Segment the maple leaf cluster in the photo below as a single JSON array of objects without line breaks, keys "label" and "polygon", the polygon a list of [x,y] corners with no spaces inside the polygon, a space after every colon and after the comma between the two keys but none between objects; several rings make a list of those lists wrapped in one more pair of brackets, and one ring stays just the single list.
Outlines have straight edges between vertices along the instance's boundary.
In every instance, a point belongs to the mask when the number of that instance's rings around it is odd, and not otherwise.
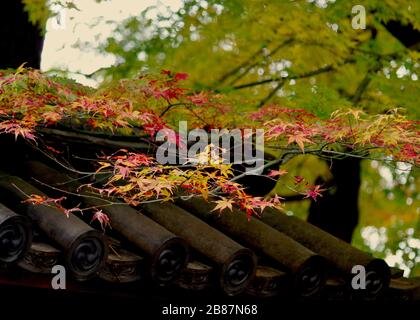
[{"label": "maple leaf cluster", "polygon": [[[136,206],[158,199],[162,201],[171,201],[175,198],[186,194],[194,196],[200,196],[206,199],[210,198],[219,200],[214,200],[216,204],[215,210],[232,209],[232,205],[239,207],[245,211],[249,217],[254,214],[258,215],[265,207],[272,207],[281,208],[280,197],[265,198],[248,196],[241,185],[231,180],[234,175],[230,164],[224,164],[221,156],[219,162],[215,160],[210,148],[204,151],[206,157],[213,157],[213,161],[207,164],[189,159],[195,163],[194,168],[184,167],[178,167],[160,164],[152,157],[137,153],[130,152],[124,149],[120,150],[114,155],[103,157],[99,163],[99,167],[95,174],[112,174],[103,186],[99,187],[89,184],[84,186],[98,193],[110,197],[120,198],[131,205]],[[197,158],[201,158],[205,155],[197,153]]]},{"label": "maple leaf cluster", "polygon": [[325,120],[317,117],[304,110],[276,108],[274,111],[271,105],[253,114],[253,119],[265,129],[265,139],[275,147],[285,148],[297,145],[302,153],[308,152],[323,153],[331,155],[345,155],[374,158],[381,161],[387,157],[395,161],[403,161],[417,166],[420,162],[420,148],[419,121],[407,120],[396,108],[384,114],[369,115],[360,110],[338,110],[332,114],[330,118]]},{"label": "maple leaf cluster", "polygon": [[[405,161],[418,166],[420,144],[418,122],[408,120],[396,109],[383,114],[369,115],[360,110],[339,110],[333,113],[329,119],[321,119],[303,109],[290,109],[269,105],[253,112],[232,112],[235,107],[220,94],[207,91],[195,92],[181,85],[189,77],[183,73],[175,73],[165,70],[156,75],[144,74],[132,79],[125,79],[109,83],[96,90],[63,79],[47,77],[39,71],[22,67],[15,71],[0,71],[0,134],[10,134],[28,141],[38,141],[44,128],[55,127],[93,132],[121,133],[138,138],[146,138],[152,141],[159,130],[168,130],[180,120],[188,120],[193,128],[203,128],[209,130],[215,128],[264,128],[266,145],[293,154],[309,153],[332,157],[352,156]],[[108,174],[109,178],[101,185],[85,185],[99,194],[122,199],[130,205],[137,206],[149,201],[170,201],[180,196],[200,196],[215,202],[215,211],[232,210],[233,206],[241,208],[249,216],[258,215],[267,207],[281,208],[281,198],[276,195],[266,198],[249,196],[242,186],[233,180],[235,173],[231,165],[220,160],[202,164],[201,158],[212,158],[210,147],[190,161],[187,166],[159,164],[151,155],[122,149],[113,154],[98,157],[96,174]],[[311,185],[302,177],[295,177],[296,192],[315,201],[325,190],[319,185]],[[84,210],[78,208],[66,209],[61,206],[62,198],[53,199],[31,195],[27,203],[38,205],[53,205],[67,214]],[[109,219],[98,207],[93,218],[99,221],[103,227],[109,225]],[[288,174],[284,169],[268,171],[267,175],[271,180]],[[45,145],[46,152],[56,155],[63,151]],[[179,137],[176,133],[171,142],[181,147]]]}]

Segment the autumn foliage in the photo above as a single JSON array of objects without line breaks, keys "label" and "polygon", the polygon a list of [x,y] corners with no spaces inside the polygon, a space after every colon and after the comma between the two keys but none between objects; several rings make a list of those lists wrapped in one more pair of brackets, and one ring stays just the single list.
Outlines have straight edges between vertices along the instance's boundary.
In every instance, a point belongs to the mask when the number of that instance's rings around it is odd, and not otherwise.
[{"label": "autumn foliage", "polygon": [[[188,77],[185,73],[174,73],[166,70],[154,75],[141,75],[135,78],[120,80],[96,89],[89,88],[67,80],[45,76],[39,71],[21,67],[15,71],[4,71],[0,73],[0,134],[14,135],[16,139],[24,139],[31,145],[54,157],[62,152],[42,142],[42,132],[47,128],[119,135],[155,144],[154,138],[158,131],[167,128],[177,128],[177,120],[188,120],[191,127],[205,129],[240,128],[262,128],[265,132],[266,147],[280,151],[281,158],[275,161],[280,165],[290,156],[307,153],[329,158],[355,157],[391,161],[404,161],[416,166],[420,163],[418,122],[405,119],[402,110],[394,109],[382,114],[371,115],[361,110],[337,110],[327,119],[321,119],[303,109],[290,109],[270,104],[260,109],[238,113],[232,112],[238,106],[225,100],[223,95],[211,92],[194,92],[183,86],[182,82]],[[266,206],[281,208],[281,198],[277,195],[271,195],[265,198],[248,196],[245,188],[232,179],[237,175],[231,164],[214,161],[207,164],[184,165],[162,165],[154,158],[154,154],[128,148],[123,148],[113,153],[97,156],[96,170],[92,175],[107,176],[106,182],[99,184],[92,183],[83,187],[100,195],[123,200],[131,205],[137,206],[149,201],[170,201],[177,197],[201,196],[215,202],[215,212],[238,206],[249,215],[260,214]],[[295,177],[292,188],[306,198],[317,199],[325,189],[319,185],[311,185],[302,177]],[[63,209],[66,214],[78,211],[83,212],[83,208],[64,209],[61,205],[63,198],[49,199],[29,195],[28,203],[53,205]],[[268,171],[267,176],[273,180],[288,174],[284,169]],[[100,208],[96,208],[95,218],[105,225],[110,223]],[[204,154],[197,154],[197,157],[210,156],[213,146],[209,145]],[[177,138],[172,143],[180,145]]]}]

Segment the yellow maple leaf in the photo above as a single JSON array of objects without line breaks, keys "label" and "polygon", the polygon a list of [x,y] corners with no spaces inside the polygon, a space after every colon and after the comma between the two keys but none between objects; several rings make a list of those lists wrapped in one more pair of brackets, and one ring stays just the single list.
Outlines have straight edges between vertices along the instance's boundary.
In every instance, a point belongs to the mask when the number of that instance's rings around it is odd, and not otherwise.
[{"label": "yellow maple leaf", "polygon": [[214,202],[217,204],[213,210],[212,211],[220,210],[218,211],[221,212],[227,208],[231,210],[232,212],[233,208],[232,206],[233,204],[234,203],[232,199],[221,199],[223,200],[218,200]]}]

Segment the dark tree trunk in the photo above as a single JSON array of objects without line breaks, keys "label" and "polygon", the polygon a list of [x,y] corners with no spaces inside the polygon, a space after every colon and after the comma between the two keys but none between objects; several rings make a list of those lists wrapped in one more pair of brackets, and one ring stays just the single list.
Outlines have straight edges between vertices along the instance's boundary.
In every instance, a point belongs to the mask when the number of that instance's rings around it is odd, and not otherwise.
[{"label": "dark tree trunk", "polygon": [[[346,241],[351,242],[353,232],[358,223],[359,214],[358,205],[358,197],[360,185],[360,160],[355,158],[348,158],[343,160],[333,160],[331,170],[333,177],[333,181],[326,182],[327,186],[332,187],[330,192],[326,194],[316,202],[312,201],[308,218],[308,222],[313,224]],[[399,21],[392,20],[383,25],[401,44],[412,50],[418,50],[420,46],[420,32],[414,28],[412,24],[403,24]],[[366,89],[371,79],[370,73],[375,73],[381,68],[381,64],[379,64],[371,70],[370,70],[360,84],[351,100],[355,106],[360,102],[363,93]],[[372,39],[376,38],[377,32],[376,28],[372,28]],[[317,182],[322,184],[322,181]]]},{"label": "dark tree trunk", "polygon": [[404,46],[413,50],[418,50],[420,41],[420,31],[415,29],[413,25],[409,23],[409,24],[404,25],[399,21],[391,20],[393,21],[389,21],[384,25],[387,30],[404,45]]},{"label": "dark tree trunk", "polygon": [[31,24],[28,19],[28,15],[24,10],[24,4],[19,0],[8,0],[2,2],[2,6],[0,24],[0,36],[1,40],[0,45],[0,69],[15,68],[19,67],[22,63],[27,62],[26,66],[34,68],[39,68],[43,42],[43,38],[38,27]]},{"label": "dark tree trunk", "polygon": [[308,221],[341,239],[347,242],[351,242],[352,237],[354,230],[358,223],[359,216],[358,201],[358,197],[360,185],[360,175],[361,171],[360,164],[360,159],[350,157],[342,160],[332,160],[331,171],[334,180],[325,182],[318,179],[317,183],[323,183],[330,189],[322,195],[324,196],[318,198],[316,202],[312,200],[309,211]]}]

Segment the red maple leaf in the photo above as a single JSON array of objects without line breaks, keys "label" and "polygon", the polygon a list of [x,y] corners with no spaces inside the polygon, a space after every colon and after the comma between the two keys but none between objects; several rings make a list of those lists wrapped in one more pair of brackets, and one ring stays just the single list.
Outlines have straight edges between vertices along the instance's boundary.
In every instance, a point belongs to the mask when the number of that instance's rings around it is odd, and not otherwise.
[{"label": "red maple leaf", "polygon": [[81,212],[79,213],[83,214],[83,212],[80,208],[76,207],[69,209],[61,208],[68,218],[69,216],[69,215],[74,213],[75,212]]},{"label": "red maple leaf", "polygon": [[50,146],[46,146],[47,150],[48,150],[56,154],[60,154],[63,153],[63,152],[56,149]]},{"label": "red maple leaf", "polygon": [[294,177],[295,183],[296,184],[298,184],[302,182],[303,180],[304,182],[304,177],[300,176],[296,176]]},{"label": "red maple leaf", "polygon": [[199,94],[195,94],[189,97],[189,100],[194,104],[200,106],[208,102],[209,100],[207,96],[204,92],[200,92]]},{"label": "red maple leaf", "polygon": [[188,74],[184,73],[176,73],[174,77],[174,79],[178,81],[179,80],[186,80],[188,78]]},{"label": "red maple leaf", "polygon": [[327,189],[321,189],[321,185],[308,185],[309,186],[306,186],[307,190],[305,193],[305,197],[303,198],[310,198],[310,197],[315,201],[316,201],[318,196],[321,196],[322,198],[322,194],[320,194],[326,190]]},{"label": "red maple leaf", "polygon": [[286,170],[282,169],[278,170],[270,170],[270,171],[267,176],[270,177],[282,176],[288,173]]},{"label": "red maple leaf", "polygon": [[108,225],[110,228],[110,220],[108,216],[101,210],[97,210],[94,214],[91,221],[92,222],[96,220],[98,220],[100,224],[102,229],[105,230],[105,229]]}]

